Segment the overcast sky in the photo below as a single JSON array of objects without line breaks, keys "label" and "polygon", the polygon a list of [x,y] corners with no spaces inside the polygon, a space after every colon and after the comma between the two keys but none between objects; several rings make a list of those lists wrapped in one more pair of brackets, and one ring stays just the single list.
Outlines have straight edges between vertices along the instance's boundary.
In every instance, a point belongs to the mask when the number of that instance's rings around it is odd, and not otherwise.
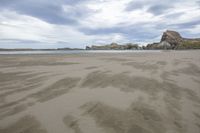
[{"label": "overcast sky", "polygon": [[78,47],[83,48],[87,45],[96,44],[104,44],[113,42],[122,43],[133,42],[143,44],[150,42],[159,41],[162,33],[167,29],[175,30],[181,33],[185,37],[200,37],[200,0],[0,0],[0,48],[45,48],[68,47]]}]

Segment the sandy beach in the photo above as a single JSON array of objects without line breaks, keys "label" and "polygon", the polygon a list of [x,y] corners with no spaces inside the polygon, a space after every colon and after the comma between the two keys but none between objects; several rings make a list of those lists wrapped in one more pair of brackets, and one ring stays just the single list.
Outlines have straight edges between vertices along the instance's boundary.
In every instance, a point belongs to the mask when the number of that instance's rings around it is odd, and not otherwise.
[{"label": "sandy beach", "polygon": [[200,50],[191,50],[189,51],[170,51],[154,52],[122,53],[93,53],[71,54],[55,54],[33,55],[0,55],[0,133],[200,133]]}]

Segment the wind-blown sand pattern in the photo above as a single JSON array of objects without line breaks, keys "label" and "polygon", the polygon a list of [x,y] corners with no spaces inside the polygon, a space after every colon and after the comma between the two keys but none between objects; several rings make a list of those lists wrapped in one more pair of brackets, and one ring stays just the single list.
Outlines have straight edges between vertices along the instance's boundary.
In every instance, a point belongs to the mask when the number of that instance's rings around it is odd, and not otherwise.
[{"label": "wind-blown sand pattern", "polygon": [[192,51],[180,51],[132,53],[89,53],[61,55],[0,55],[0,133],[200,133],[200,50]]}]

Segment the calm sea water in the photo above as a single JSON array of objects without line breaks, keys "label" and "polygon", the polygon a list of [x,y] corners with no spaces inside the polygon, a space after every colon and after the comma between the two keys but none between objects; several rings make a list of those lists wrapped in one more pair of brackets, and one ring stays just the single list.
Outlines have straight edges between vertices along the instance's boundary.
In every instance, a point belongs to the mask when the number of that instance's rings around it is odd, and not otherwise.
[{"label": "calm sea water", "polygon": [[18,55],[23,54],[74,54],[89,53],[136,53],[151,52],[162,52],[159,50],[66,50],[50,51],[44,51],[46,50],[42,51],[42,50],[40,51],[0,51],[0,55],[5,55],[16,54],[20,54]]}]

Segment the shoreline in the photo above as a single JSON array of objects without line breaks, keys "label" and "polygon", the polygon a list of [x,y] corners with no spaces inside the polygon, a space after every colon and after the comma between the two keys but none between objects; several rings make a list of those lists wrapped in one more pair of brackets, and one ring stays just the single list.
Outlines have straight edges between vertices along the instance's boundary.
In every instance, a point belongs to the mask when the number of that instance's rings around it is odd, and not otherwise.
[{"label": "shoreline", "polygon": [[13,51],[0,51],[0,55],[33,55],[37,54],[46,55],[50,54],[50,55],[52,54],[54,55],[59,54],[57,55],[62,54],[99,54],[108,53],[112,54],[123,53],[141,53],[158,52],[169,52],[178,51],[176,52],[183,51],[200,51],[199,49],[188,49],[186,50],[36,50],[34,51],[30,50],[32,51],[27,50],[19,51],[21,50]]}]

